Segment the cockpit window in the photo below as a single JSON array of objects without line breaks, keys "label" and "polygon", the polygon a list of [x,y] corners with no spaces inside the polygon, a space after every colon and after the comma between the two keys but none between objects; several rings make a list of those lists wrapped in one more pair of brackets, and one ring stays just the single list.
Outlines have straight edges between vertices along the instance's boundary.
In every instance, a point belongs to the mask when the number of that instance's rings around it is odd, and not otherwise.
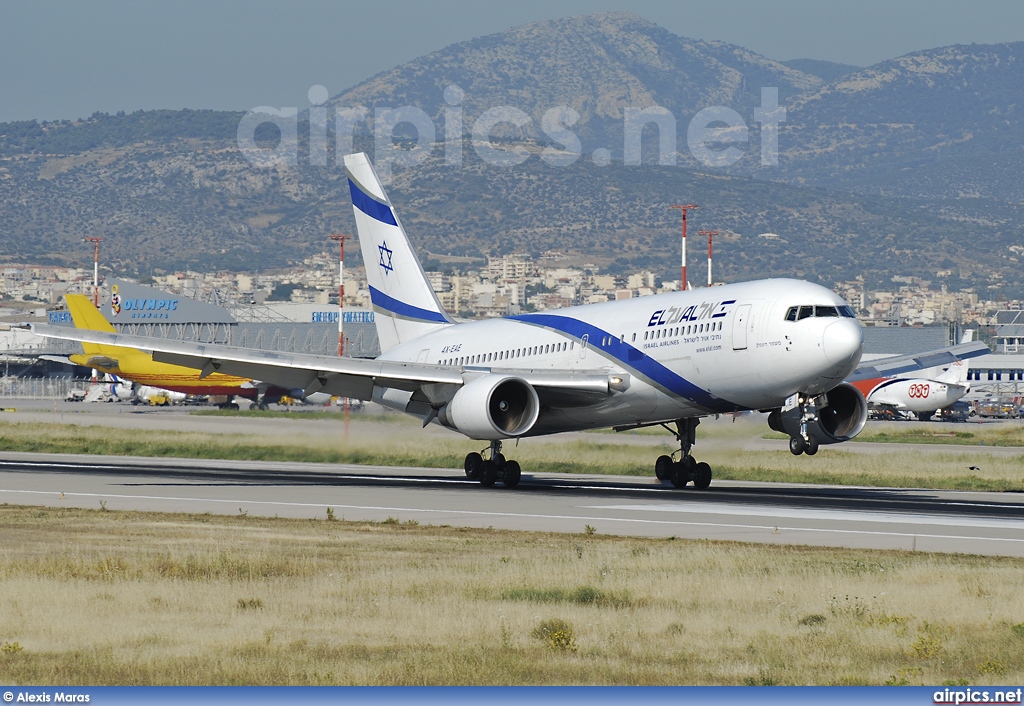
[{"label": "cockpit window", "polygon": [[838,317],[851,318],[856,318],[856,315],[852,308],[846,305],[840,306],[830,306],[821,305],[817,306],[810,306],[790,307],[787,311],[785,321],[796,321],[811,317],[826,318],[834,318]]}]

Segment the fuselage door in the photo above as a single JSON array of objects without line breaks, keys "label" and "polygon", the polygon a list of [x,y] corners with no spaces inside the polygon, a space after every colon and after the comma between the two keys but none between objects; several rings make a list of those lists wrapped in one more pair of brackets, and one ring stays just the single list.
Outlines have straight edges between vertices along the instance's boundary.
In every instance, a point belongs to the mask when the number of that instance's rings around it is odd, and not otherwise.
[{"label": "fuselage door", "polygon": [[751,304],[744,304],[737,307],[733,323],[733,332],[732,337],[734,350],[745,350],[747,347],[747,330],[751,309]]}]

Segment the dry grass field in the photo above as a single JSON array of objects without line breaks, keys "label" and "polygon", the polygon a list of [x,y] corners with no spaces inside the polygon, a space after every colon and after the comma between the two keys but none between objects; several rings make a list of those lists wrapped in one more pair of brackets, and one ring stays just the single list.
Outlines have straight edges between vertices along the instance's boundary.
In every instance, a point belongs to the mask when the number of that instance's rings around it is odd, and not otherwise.
[{"label": "dry grass field", "polygon": [[984,424],[966,424],[959,428],[951,428],[947,425],[937,428],[933,425],[892,423],[876,426],[866,430],[856,437],[856,441],[880,443],[905,443],[951,445],[973,445],[1004,447],[1024,447],[1024,424],[1017,422],[991,422]]},{"label": "dry grass field", "polygon": [[[149,456],[348,463],[389,466],[419,466],[461,469],[466,452],[479,450],[484,444],[441,429],[422,430],[417,419],[394,415],[368,421],[353,421],[349,428],[337,421],[309,422],[310,432],[296,431],[287,436],[245,429],[228,433],[150,429],[144,434],[114,434],[104,425],[0,421],[0,450]],[[994,447],[992,451],[942,446],[924,449],[918,444],[897,446],[877,444],[883,452],[870,453],[865,444],[848,444],[824,447],[815,458],[792,456],[783,444],[764,445],[765,426],[748,421],[741,423],[702,423],[694,455],[712,465],[718,479],[1024,492],[1024,447],[1017,453]],[[528,439],[507,453],[531,471],[653,476],[653,462],[659,454],[672,452],[674,440],[665,431],[635,433],[594,433]],[[996,425],[970,432],[987,436],[964,441],[976,447],[987,438],[1016,440],[1016,436],[1001,436]],[[927,437],[901,428],[894,441]],[[1024,433],[1023,425],[1008,428],[1018,436]]]},{"label": "dry grass field", "polygon": [[1024,561],[1017,559],[603,537],[592,534],[554,535],[398,524],[147,514],[0,506],[0,683],[38,684],[859,684],[1022,683],[1024,674]]}]

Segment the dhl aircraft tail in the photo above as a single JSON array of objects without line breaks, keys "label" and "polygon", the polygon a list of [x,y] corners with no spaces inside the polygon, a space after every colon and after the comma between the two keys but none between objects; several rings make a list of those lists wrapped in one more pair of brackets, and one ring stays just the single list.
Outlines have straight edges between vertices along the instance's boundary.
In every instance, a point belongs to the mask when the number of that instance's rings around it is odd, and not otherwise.
[{"label": "dhl aircraft tail", "polygon": [[[92,303],[87,296],[80,294],[65,294],[65,300],[69,311],[76,328],[82,329],[116,333],[115,329]],[[137,349],[83,342],[84,356],[71,356],[73,361],[86,366],[107,368],[118,367],[117,362],[126,358],[148,355]]]}]

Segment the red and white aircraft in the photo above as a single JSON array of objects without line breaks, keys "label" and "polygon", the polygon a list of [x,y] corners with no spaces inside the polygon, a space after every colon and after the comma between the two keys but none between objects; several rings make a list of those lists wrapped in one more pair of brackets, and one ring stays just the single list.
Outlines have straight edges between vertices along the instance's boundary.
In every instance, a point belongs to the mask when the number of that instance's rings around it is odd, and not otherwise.
[{"label": "red and white aircraft", "polygon": [[[928,421],[938,410],[951,406],[970,391],[970,385],[968,381],[969,359],[954,361],[946,367],[941,366],[931,369],[928,375],[911,377],[881,377],[852,381],[853,385],[863,394],[870,407],[914,412],[921,421]],[[971,343],[973,336],[973,331],[965,331],[962,343]]]}]

